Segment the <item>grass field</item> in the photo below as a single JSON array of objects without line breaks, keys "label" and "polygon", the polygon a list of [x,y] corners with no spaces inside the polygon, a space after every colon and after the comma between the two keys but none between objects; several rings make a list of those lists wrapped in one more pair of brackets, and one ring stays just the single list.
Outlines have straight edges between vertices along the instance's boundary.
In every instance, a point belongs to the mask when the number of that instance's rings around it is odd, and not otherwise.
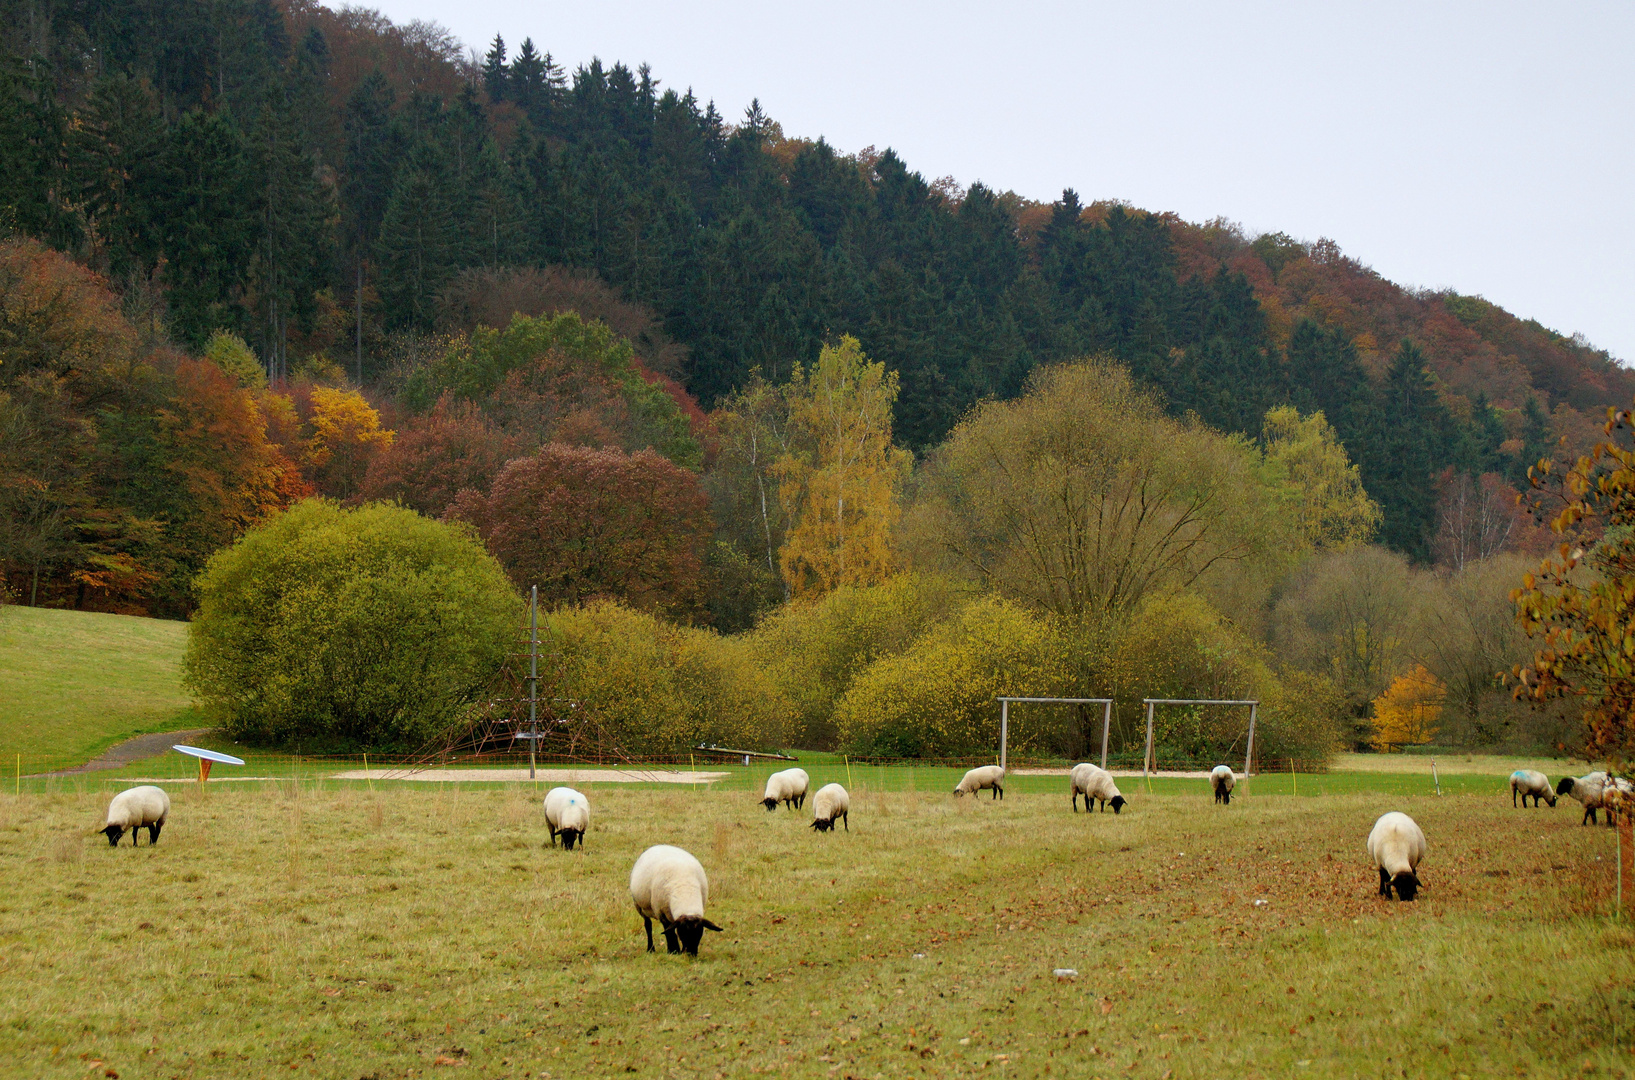
[{"label": "grass field", "polygon": [[0,606],[0,761],[9,768],[17,753],[39,768],[47,763],[79,764],[111,745],[136,734],[202,726],[190,710],[190,700],[180,683],[180,665],[186,637],[186,623],[107,614],[9,606]]},{"label": "grass field", "polygon": [[[1578,825],[1577,806],[1521,812],[1496,793],[1443,796],[1362,793],[1274,796],[1265,777],[1254,794],[1218,810],[1199,785],[1134,794],[1125,814],[1072,815],[1060,784],[1011,786],[1003,802],[960,800],[895,771],[855,780],[851,831],[822,837],[804,826],[809,814],[761,811],[748,788],[590,787],[596,817],[582,853],[547,850],[536,793],[523,785],[357,785],[322,780],[172,787],[174,814],[157,848],[111,850],[94,834],[110,785],[81,781],[9,797],[0,859],[0,1057],[5,1075],[167,1077],[472,1075],[521,1077],[1014,1075],[1079,1077],[1632,1075],[1635,930],[1611,919],[1614,835]],[[698,960],[648,954],[625,884],[635,855],[654,842],[675,842],[697,854],[711,873],[710,914],[727,932],[707,935]],[[1431,839],[1418,903],[1383,903],[1362,844],[1373,818],[1392,807],[1413,813]]]}]

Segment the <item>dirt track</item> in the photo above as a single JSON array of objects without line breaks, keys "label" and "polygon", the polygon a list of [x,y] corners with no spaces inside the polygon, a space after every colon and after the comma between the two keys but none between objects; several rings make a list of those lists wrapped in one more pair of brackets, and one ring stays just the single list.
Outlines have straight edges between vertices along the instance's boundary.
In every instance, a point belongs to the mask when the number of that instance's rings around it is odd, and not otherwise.
[{"label": "dirt track", "polygon": [[35,775],[41,777],[61,777],[120,768],[135,762],[167,752],[177,743],[186,744],[199,737],[208,734],[212,728],[145,734],[125,741],[110,748],[97,758],[81,766]]}]

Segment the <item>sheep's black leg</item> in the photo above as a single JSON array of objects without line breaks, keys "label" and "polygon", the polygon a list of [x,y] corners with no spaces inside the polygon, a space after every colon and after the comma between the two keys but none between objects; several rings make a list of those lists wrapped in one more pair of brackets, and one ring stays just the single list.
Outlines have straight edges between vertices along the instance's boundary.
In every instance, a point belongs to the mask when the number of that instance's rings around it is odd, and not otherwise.
[{"label": "sheep's black leg", "polygon": [[656,951],[655,948],[652,930],[652,921],[650,917],[643,916],[647,939],[647,952],[652,953]]},{"label": "sheep's black leg", "polygon": [[150,847],[156,843],[162,827],[162,823],[154,823],[149,827],[150,837]]},{"label": "sheep's black leg", "polygon": [[1380,881],[1379,890],[1379,895],[1383,897],[1389,898],[1391,894],[1391,889],[1390,878],[1384,868],[1378,868]]},{"label": "sheep's black leg", "polygon": [[667,925],[663,927],[663,932],[667,945],[667,953],[672,954],[681,954],[681,949],[677,933],[673,925]]},{"label": "sheep's black leg", "polygon": [[849,811],[843,811],[841,816],[846,830],[849,834]]},{"label": "sheep's black leg", "polygon": [[[1517,804],[1517,795],[1516,790],[1513,786],[1512,790],[1513,802],[1513,808],[1515,808]],[[1525,794],[1522,798],[1523,804],[1525,804]]]}]

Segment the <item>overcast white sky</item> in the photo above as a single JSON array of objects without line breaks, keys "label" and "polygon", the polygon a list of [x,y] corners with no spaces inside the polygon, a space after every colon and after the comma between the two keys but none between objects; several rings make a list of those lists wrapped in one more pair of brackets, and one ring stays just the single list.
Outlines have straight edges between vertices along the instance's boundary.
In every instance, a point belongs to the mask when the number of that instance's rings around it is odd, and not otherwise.
[{"label": "overcast white sky", "polygon": [[1635,223],[1630,197],[1635,166],[1635,4],[1126,2],[897,3],[838,0],[817,4],[467,0],[377,0],[373,5],[395,20],[435,19],[482,52],[497,31],[513,50],[526,35],[570,70],[593,57],[650,65],[664,86],[693,89],[735,120],[753,97],[791,136],[824,137],[843,151],[890,146],[927,179],[947,174],[1048,202],[1071,185],[1085,202],[1112,197],[1198,221],[1224,215],[1253,233],[1280,230],[1308,241],[1331,236],[1346,252],[1397,283],[1476,293],[1565,333],[1579,332],[1620,358],[1635,361]]}]

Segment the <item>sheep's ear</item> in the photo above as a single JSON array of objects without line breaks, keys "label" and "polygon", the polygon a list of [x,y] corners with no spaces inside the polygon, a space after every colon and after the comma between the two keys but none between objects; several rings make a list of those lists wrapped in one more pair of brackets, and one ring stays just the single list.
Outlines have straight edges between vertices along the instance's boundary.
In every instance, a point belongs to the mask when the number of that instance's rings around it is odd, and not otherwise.
[{"label": "sheep's ear", "polygon": [[723,928],[715,924],[711,921],[707,919],[700,920],[700,924],[703,928],[719,932],[723,931]]}]

